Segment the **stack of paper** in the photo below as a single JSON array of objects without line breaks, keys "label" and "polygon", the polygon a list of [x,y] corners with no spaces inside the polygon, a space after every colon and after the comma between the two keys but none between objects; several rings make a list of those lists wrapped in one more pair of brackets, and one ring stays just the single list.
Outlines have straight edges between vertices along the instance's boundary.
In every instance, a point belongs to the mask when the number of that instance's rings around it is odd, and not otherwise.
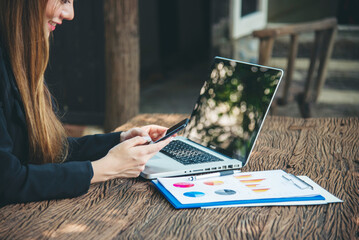
[{"label": "stack of paper", "polygon": [[266,171],[239,173],[233,175],[211,178],[205,178],[200,180],[192,181],[187,177],[165,178],[160,178],[152,181],[155,185],[171,203],[176,208],[222,207],[255,206],[295,205],[303,205],[324,204],[342,201],[334,196],[306,177],[297,177],[280,170]]}]

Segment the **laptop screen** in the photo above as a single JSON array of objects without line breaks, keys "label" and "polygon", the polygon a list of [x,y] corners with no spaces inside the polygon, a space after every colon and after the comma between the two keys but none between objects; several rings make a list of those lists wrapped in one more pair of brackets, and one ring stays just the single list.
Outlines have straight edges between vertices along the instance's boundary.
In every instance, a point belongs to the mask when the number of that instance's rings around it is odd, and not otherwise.
[{"label": "laptop screen", "polygon": [[253,147],[262,124],[283,74],[282,70],[237,61],[218,57],[216,57],[211,69],[209,78],[204,84],[200,92],[200,95],[192,113],[190,121],[183,136],[203,146],[216,150],[218,152],[231,158],[241,160],[244,166]]}]

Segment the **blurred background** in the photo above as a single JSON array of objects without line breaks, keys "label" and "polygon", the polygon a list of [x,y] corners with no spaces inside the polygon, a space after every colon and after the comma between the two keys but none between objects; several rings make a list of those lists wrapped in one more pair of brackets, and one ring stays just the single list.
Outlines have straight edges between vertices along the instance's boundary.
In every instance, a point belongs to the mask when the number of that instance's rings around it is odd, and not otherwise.
[{"label": "blurred background", "polygon": [[[253,63],[264,63],[260,56],[267,54],[266,65],[281,68],[288,74],[288,59],[295,61],[290,71],[292,80],[285,93],[285,78],[278,93],[273,115],[301,117],[299,96],[305,94],[308,71],[313,53],[318,47],[318,58],[324,62],[313,65],[322,72],[323,83],[311,83],[312,90],[309,95],[310,117],[338,117],[359,116],[359,14],[359,0],[294,0],[290,1],[280,0],[130,0],[135,3],[130,9],[119,3],[127,1],[87,0],[75,1],[75,20],[65,23],[55,31],[51,46],[50,63],[46,73],[46,78],[50,89],[58,102],[60,113],[70,134],[74,136],[94,133],[103,132],[106,117],[115,119],[113,124],[104,128],[109,129],[122,124],[128,119],[139,113],[177,113],[190,114],[203,83],[207,79],[213,56],[220,56]],[[126,102],[126,107],[118,113],[112,113],[106,106],[116,94],[110,93],[116,61],[124,61],[125,65],[118,62],[120,71],[126,71],[126,59],[108,60],[112,53],[106,50],[111,38],[135,38],[135,51],[126,52],[134,61],[136,72],[128,83],[120,79],[123,95],[135,96],[135,100]],[[252,32],[269,28],[279,29],[269,44],[269,50],[260,47],[260,38]],[[120,25],[115,21],[130,21],[135,30],[127,34],[118,35]],[[130,17],[119,20],[111,17],[116,10],[121,15],[120,9],[131,12]],[[325,20],[334,20],[336,25],[328,31]],[[281,34],[293,31],[298,25],[304,23],[295,34]],[[321,36],[324,43],[315,43],[316,35]],[[326,33],[322,35],[318,33],[320,28],[325,28]],[[111,9],[111,4],[116,5],[110,13],[105,9]],[[280,101],[284,94],[287,94],[285,101]],[[105,67],[110,61],[112,68]],[[130,88],[135,83],[138,88]],[[314,92],[318,96],[311,97]],[[115,108],[117,103],[113,102]]]}]

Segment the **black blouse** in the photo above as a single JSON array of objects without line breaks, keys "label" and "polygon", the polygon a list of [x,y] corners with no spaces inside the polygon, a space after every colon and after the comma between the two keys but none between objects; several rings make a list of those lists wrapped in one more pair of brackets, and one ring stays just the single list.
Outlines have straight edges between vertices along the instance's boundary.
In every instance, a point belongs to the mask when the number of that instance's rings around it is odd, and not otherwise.
[{"label": "black blouse", "polygon": [[93,174],[91,162],[105,156],[110,149],[120,142],[120,133],[101,134],[76,138],[68,138],[69,144],[69,155],[64,163],[35,165],[28,163],[28,141],[26,120],[22,102],[8,59],[0,46],[0,206],[12,203],[19,203],[54,199],[69,198],[81,195],[88,191]]}]

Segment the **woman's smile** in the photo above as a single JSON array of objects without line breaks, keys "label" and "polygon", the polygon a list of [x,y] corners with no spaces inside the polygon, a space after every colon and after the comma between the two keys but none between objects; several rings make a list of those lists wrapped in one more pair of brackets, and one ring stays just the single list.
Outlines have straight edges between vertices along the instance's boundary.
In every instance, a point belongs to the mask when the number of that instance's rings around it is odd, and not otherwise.
[{"label": "woman's smile", "polygon": [[52,22],[54,21],[49,21],[48,23],[49,31],[51,32],[55,30],[58,23]]}]

